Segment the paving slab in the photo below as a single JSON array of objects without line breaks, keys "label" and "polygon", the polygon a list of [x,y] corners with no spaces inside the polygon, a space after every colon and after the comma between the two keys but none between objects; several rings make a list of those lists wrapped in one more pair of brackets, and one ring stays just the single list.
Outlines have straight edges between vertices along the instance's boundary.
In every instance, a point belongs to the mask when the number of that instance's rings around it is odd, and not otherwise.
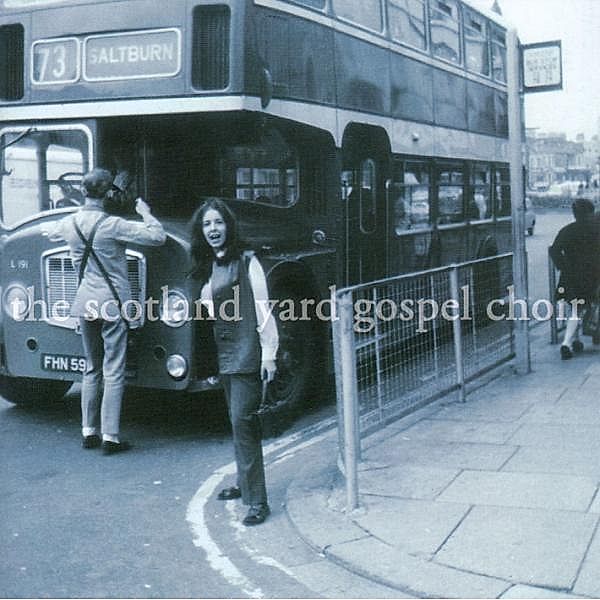
[{"label": "paving slab", "polygon": [[537,406],[523,416],[524,422],[531,422],[539,424],[565,424],[588,425],[600,426],[600,410],[597,402],[592,402],[586,403],[581,400],[577,402],[561,402],[555,405],[549,405]]},{"label": "paving slab", "polygon": [[366,510],[364,514],[353,517],[353,521],[371,534],[390,546],[405,550],[406,552],[427,555],[433,554],[443,543],[464,517],[470,508],[468,505],[463,505],[422,500],[407,500],[394,498],[364,497],[362,504]]},{"label": "paving slab", "polygon": [[410,556],[403,552],[370,538],[333,546],[327,550],[327,555],[359,572],[367,574],[376,581],[385,581],[409,593],[421,596],[447,598],[497,598],[510,586],[507,582],[491,577],[483,576],[441,566],[434,563]]},{"label": "paving slab", "polygon": [[598,391],[599,387],[594,382],[594,386],[589,386],[583,385],[580,387],[574,388],[570,388],[569,391],[556,402],[556,406],[563,408],[570,408],[570,407],[582,409],[593,409],[598,407]]},{"label": "paving slab", "polygon": [[[387,440],[378,447],[372,448],[363,453],[364,460],[379,460],[383,457],[389,457],[395,466],[406,465],[456,469],[491,470],[499,470],[514,453],[519,448],[515,446],[492,444],[456,443],[435,442],[434,440],[422,442],[407,439],[402,432],[395,438]],[[387,466],[392,466],[388,461]]]},{"label": "paving slab", "polygon": [[533,600],[542,599],[577,598],[581,598],[581,596],[560,592],[546,588],[522,585],[515,585],[501,596],[502,599],[529,599]]},{"label": "paving slab", "polygon": [[591,505],[588,511],[588,512],[593,513],[600,513],[600,493],[598,492],[597,492]]},{"label": "paving slab", "polygon": [[436,418],[438,419],[423,419],[402,433],[403,439],[419,441],[432,441],[489,444],[504,444],[509,438],[519,428],[519,422],[482,422],[463,420],[459,421]]},{"label": "paving slab", "polygon": [[566,591],[572,587],[597,523],[597,516],[567,511],[539,511],[528,509],[477,506],[471,511],[436,556],[436,562],[477,573],[483,573],[527,585],[544,586]]},{"label": "paving slab", "polygon": [[551,447],[540,448],[536,447],[521,447],[512,456],[503,467],[501,471],[508,472],[539,473],[554,473],[587,477],[598,480],[600,479],[600,445],[595,443],[592,447],[575,449],[562,447],[561,448]]},{"label": "paving slab", "polygon": [[543,448],[575,449],[600,448],[600,426],[581,424],[550,424],[522,423],[508,441],[513,446],[533,446]]},{"label": "paving slab", "polygon": [[598,377],[600,377],[600,365],[596,361],[595,363],[589,366],[586,370],[586,374]]},{"label": "paving slab", "polygon": [[325,559],[321,559],[321,562],[309,564],[294,568],[294,575],[309,589],[327,598],[346,598],[350,597],[357,598],[413,598],[408,594],[400,593],[397,589],[378,584],[369,579],[356,576],[349,578],[348,585],[342,588],[339,584],[340,577],[338,572],[340,567]]},{"label": "paving slab", "polygon": [[597,488],[596,481],[585,477],[531,473],[485,472],[473,471],[463,471],[438,497],[438,501],[445,501],[480,505],[582,511],[586,511],[591,503]]},{"label": "paving slab", "polygon": [[430,418],[435,419],[486,422],[513,422],[518,420],[524,416],[530,409],[535,400],[530,398],[523,397],[519,400],[496,397],[473,399],[467,397],[467,401],[463,403],[458,402],[441,407],[437,413]]},{"label": "paving slab", "polygon": [[360,472],[358,477],[360,492],[383,496],[416,499],[434,499],[461,472],[456,469],[447,469],[401,465],[382,469]]},{"label": "paving slab", "polygon": [[600,533],[597,529],[584,561],[579,575],[573,589],[574,593],[587,595],[596,598],[600,598]]}]

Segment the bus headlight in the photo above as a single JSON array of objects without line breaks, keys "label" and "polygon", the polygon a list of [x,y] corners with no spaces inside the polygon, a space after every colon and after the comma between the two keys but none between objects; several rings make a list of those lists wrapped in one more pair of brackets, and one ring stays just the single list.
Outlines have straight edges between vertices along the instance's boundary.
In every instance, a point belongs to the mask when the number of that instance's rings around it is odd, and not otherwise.
[{"label": "bus headlight", "polygon": [[31,305],[31,299],[26,288],[19,284],[13,284],[6,289],[3,298],[3,304],[4,310],[9,317],[17,321],[23,321],[28,316]]},{"label": "bus headlight", "polygon": [[174,354],[167,357],[166,365],[167,371],[172,378],[176,380],[181,380],[186,376],[188,369],[187,362],[184,357],[178,354]]},{"label": "bus headlight", "polygon": [[160,308],[160,317],[162,322],[171,327],[180,327],[185,323],[188,317],[189,307],[188,301],[182,292],[175,290],[170,290],[162,300]]}]

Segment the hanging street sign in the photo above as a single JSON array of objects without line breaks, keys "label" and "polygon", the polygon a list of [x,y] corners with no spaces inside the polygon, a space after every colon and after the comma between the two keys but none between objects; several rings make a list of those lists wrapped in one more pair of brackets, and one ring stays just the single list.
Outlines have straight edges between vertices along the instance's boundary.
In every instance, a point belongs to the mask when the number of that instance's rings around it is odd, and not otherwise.
[{"label": "hanging street sign", "polygon": [[521,58],[523,89],[524,93],[560,90],[562,89],[562,53],[560,40],[521,45]]}]

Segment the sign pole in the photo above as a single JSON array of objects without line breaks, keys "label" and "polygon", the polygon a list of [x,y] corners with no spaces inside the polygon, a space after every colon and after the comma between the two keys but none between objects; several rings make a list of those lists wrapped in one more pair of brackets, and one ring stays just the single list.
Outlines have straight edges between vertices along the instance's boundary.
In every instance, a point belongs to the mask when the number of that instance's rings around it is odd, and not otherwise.
[{"label": "sign pole", "polygon": [[[522,128],[522,97],[520,91],[520,77],[521,69],[519,41],[515,29],[510,28],[507,32],[507,65],[508,103],[509,147],[513,243],[514,248],[513,257],[513,280],[516,298],[528,300],[527,259],[524,225],[523,149]],[[520,314],[514,322],[515,333],[516,371],[520,374],[528,374],[531,370],[529,334],[529,322],[524,318],[529,314]]]}]

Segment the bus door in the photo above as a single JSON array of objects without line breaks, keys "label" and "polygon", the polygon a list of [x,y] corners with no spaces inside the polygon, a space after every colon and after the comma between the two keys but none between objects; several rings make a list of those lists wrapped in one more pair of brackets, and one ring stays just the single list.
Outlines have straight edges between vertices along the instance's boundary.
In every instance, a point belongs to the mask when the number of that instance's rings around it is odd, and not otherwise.
[{"label": "bus door", "polygon": [[352,169],[342,171],[342,197],[346,207],[345,264],[345,280],[347,285],[351,285],[371,281],[385,277],[386,273],[386,261],[385,190],[381,180],[378,163],[372,158],[364,158]]}]

